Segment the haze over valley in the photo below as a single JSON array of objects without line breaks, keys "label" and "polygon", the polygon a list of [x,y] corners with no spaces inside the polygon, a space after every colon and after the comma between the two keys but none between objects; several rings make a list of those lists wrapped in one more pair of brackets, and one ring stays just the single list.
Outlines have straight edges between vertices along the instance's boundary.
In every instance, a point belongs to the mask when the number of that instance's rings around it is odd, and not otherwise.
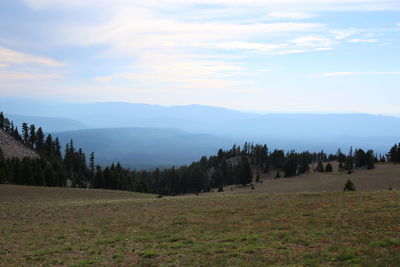
[{"label": "haze over valley", "polygon": [[339,266],[400,266],[400,46],[400,0],[132,0],[0,0],[0,266]]}]

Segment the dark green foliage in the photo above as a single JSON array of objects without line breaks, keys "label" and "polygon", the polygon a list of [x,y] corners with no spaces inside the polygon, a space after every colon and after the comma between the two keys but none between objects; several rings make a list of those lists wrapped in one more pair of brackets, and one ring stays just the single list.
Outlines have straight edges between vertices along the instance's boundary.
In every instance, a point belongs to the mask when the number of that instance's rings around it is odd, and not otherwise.
[{"label": "dark green foliage", "polygon": [[298,165],[298,155],[293,151],[292,151],[286,155],[285,161],[283,166],[282,169],[284,171],[285,175],[285,177],[292,177],[297,175]]},{"label": "dark green foliage", "polygon": [[345,183],[344,191],[356,191],[354,184],[351,180],[347,180],[346,185]]},{"label": "dark green foliage", "polygon": [[[66,145],[64,156],[62,156],[60,143],[58,138],[53,139],[51,135],[45,137],[41,128],[36,129],[34,125],[28,126],[25,122],[22,126],[22,137],[18,132],[17,128],[0,112],[0,125],[2,129],[19,141],[35,150],[41,155],[41,159],[7,159],[0,153],[0,183],[10,183],[26,185],[55,186],[64,186],[100,188],[108,189],[125,190],[166,195],[207,192],[217,187],[219,192],[227,185],[240,184],[244,185],[251,184],[253,180],[253,168],[267,172],[272,168],[277,172],[275,178],[280,178],[282,170],[287,178],[308,172],[311,163],[317,162],[320,167],[328,160],[338,160],[342,166],[351,172],[355,161],[360,165],[365,161],[367,168],[374,168],[375,157],[372,149],[366,152],[357,149],[354,156],[351,148],[349,155],[345,155],[339,150],[336,155],[328,155],[323,152],[312,154],[308,152],[299,153],[292,151],[286,154],[281,150],[275,150],[269,154],[267,145],[256,145],[246,142],[242,148],[235,145],[229,150],[225,151],[220,149],[216,156],[202,157],[199,161],[183,167],[149,171],[140,171],[125,169],[118,163],[104,168],[95,165],[95,155],[91,152],[88,165],[85,153],[80,149],[76,149],[72,140]],[[400,161],[400,145],[395,145],[388,154],[388,159],[393,162]],[[328,162],[325,171],[329,171],[332,167]],[[257,173],[256,182],[260,182],[260,174]]]},{"label": "dark green foliage", "polygon": [[344,165],[341,161],[338,166],[339,170],[342,171],[345,169]]},{"label": "dark green foliage", "polygon": [[355,152],[354,159],[355,157],[355,165],[357,168],[366,166],[367,162],[367,156],[364,150],[360,149],[356,149]]},{"label": "dark green foliage", "polygon": [[395,144],[390,150],[388,154],[387,155],[388,161],[391,162],[396,163],[400,163],[400,144]]},{"label": "dark green foliage", "polygon": [[300,155],[300,159],[299,174],[303,174],[309,171],[310,169],[310,164],[312,161],[312,157],[310,153],[308,152],[304,152]]},{"label": "dark green foliage", "polygon": [[331,163],[328,163],[325,168],[325,172],[333,172],[333,168]]},{"label": "dark green foliage", "polygon": [[274,151],[270,156],[271,163],[274,168],[276,169],[280,169],[282,168],[285,161],[285,155],[283,150],[274,150]]},{"label": "dark green foliage", "polygon": [[319,172],[324,172],[325,171],[324,166],[321,160],[320,162],[319,160],[318,165],[316,171]]},{"label": "dark green foliage", "polygon": [[375,158],[373,150],[368,150],[366,154],[366,168],[369,169],[373,169],[375,168],[376,156]]},{"label": "dark green foliage", "polygon": [[349,154],[346,158],[345,165],[345,171],[346,169],[349,174],[351,174],[353,172],[354,164],[353,148],[351,146]]},{"label": "dark green foliage", "polygon": [[235,180],[237,184],[247,185],[248,184],[252,183],[253,179],[253,175],[251,167],[249,163],[249,161],[246,157],[242,157],[239,164],[235,167]]}]

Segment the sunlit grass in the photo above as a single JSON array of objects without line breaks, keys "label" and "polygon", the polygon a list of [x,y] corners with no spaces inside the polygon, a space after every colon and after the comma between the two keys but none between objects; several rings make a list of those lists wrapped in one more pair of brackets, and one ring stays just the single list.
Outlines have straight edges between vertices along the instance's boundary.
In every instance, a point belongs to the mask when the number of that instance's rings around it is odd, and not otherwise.
[{"label": "sunlit grass", "polygon": [[[157,199],[156,196],[135,194],[130,200],[123,192],[120,199],[115,197],[116,192],[111,192],[113,199],[92,199],[75,201],[58,199],[37,201],[26,205],[25,201],[0,203],[0,262],[5,265],[70,265],[77,266],[100,265],[130,265],[153,266],[158,265],[189,266],[286,265],[302,266],[325,265],[400,266],[400,191],[379,191],[372,192],[294,194],[268,195],[264,194],[242,195],[208,195]],[[25,196],[26,201],[33,196]],[[36,194],[32,187],[31,195]]]}]

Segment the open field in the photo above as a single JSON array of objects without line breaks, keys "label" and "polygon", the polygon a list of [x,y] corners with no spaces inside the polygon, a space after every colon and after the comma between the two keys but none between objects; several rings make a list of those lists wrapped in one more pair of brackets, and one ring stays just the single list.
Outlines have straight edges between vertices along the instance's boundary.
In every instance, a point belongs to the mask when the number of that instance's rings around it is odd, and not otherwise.
[{"label": "open field", "polygon": [[40,188],[0,185],[0,266],[58,265],[77,266],[97,265],[118,266],[134,265],[141,266],[264,266],[268,265],[283,266],[287,265],[294,266],[400,266],[400,191],[355,192],[278,194],[215,194],[157,199],[155,196],[115,191]]},{"label": "open field", "polygon": [[377,164],[375,169],[371,170],[361,169],[356,169],[355,172],[350,175],[345,172],[322,173],[314,172],[296,177],[288,178],[273,179],[275,172],[271,172],[265,175],[261,173],[262,184],[255,184],[255,190],[251,190],[251,186],[239,187],[233,186],[228,186],[224,188],[225,193],[229,194],[248,193],[289,193],[312,192],[335,192],[342,191],[347,180],[349,179],[353,181],[357,190],[365,191],[378,190],[387,190],[390,188],[400,190],[400,164],[391,164]]}]

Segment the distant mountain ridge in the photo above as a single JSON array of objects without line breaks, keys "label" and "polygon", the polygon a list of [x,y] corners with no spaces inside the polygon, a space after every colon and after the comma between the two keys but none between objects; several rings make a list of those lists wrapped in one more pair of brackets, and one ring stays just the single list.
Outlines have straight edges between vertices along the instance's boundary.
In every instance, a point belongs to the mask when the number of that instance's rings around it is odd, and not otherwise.
[{"label": "distant mountain ridge", "polygon": [[25,121],[29,125],[33,124],[38,127],[42,127],[44,131],[49,132],[65,131],[69,131],[83,129],[87,129],[88,127],[82,123],[78,121],[66,118],[52,117],[33,116],[12,114],[4,113],[8,118],[13,121],[15,126],[17,126],[21,131],[21,126]]},{"label": "distant mountain ridge", "polygon": [[96,157],[96,162],[102,165],[106,165],[115,162],[120,162],[123,166],[131,168],[143,168],[179,166],[190,163],[197,160],[204,155],[210,155],[216,153],[219,148],[228,148],[236,141],[231,139],[205,134],[192,134],[179,129],[153,128],[144,128],[137,127],[133,128],[117,128],[91,129],[54,133],[53,135],[59,137],[63,146],[72,139],[75,145],[81,148],[88,153],[94,152]]},{"label": "distant mountain ridge", "polygon": [[[266,144],[271,148],[317,151],[323,148],[326,152],[333,153],[339,148],[346,151],[353,145],[362,148],[374,149],[378,153],[385,153],[389,147],[400,140],[400,117],[352,113],[348,114],[309,114],[305,113],[293,114],[282,114],[278,113],[264,114],[249,113],[223,108],[198,105],[178,106],[169,107],[144,104],[112,102],[82,104],[56,103],[25,99],[0,99],[0,109],[9,114],[16,114],[25,119],[29,116],[42,119],[53,127],[42,127],[47,131],[60,136],[65,140],[73,139],[88,152],[95,151],[101,161],[108,164],[113,161],[125,162],[129,166],[147,166],[161,164],[171,165],[185,163],[195,160],[203,154],[215,153],[218,148],[240,144],[246,141]],[[175,145],[187,157],[178,159],[171,157]],[[126,134],[121,128],[142,128],[135,136],[134,130],[126,130],[132,134]],[[185,131],[182,135],[176,134],[171,135],[170,129]],[[141,146],[146,143],[152,144],[151,150],[145,151]],[[145,135],[144,128],[152,129],[153,134]],[[165,147],[166,154],[160,152],[164,150],[157,151],[156,146]],[[163,138],[153,138],[155,132],[159,133]],[[34,124],[38,126],[43,126],[42,122]],[[194,140],[192,144],[184,141]],[[152,143],[153,139],[159,143]],[[114,147],[108,144],[114,143]],[[105,128],[114,129],[109,131]],[[111,154],[106,150],[113,151]]]},{"label": "distant mountain ridge", "polygon": [[[323,136],[336,137],[345,135],[367,137],[400,135],[400,118],[391,116],[349,113],[351,114],[285,114],[281,113],[263,114],[247,113],[224,108],[198,105],[176,106],[167,107],[154,105],[132,103],[114,102],[93,103],[85,104],[53,103],[15,99],[0,99],[0,110],[4,110],[8,114],[17,114],[27,116],[58,117],[76,121],[75,129],[94,128],[145,127],[168,128],[176,128],[195,133],[206,133],[216,135],[250,139],[264,137],[318,137]],[[65,131],[70,129],[58,129],[58,131]]]}]

